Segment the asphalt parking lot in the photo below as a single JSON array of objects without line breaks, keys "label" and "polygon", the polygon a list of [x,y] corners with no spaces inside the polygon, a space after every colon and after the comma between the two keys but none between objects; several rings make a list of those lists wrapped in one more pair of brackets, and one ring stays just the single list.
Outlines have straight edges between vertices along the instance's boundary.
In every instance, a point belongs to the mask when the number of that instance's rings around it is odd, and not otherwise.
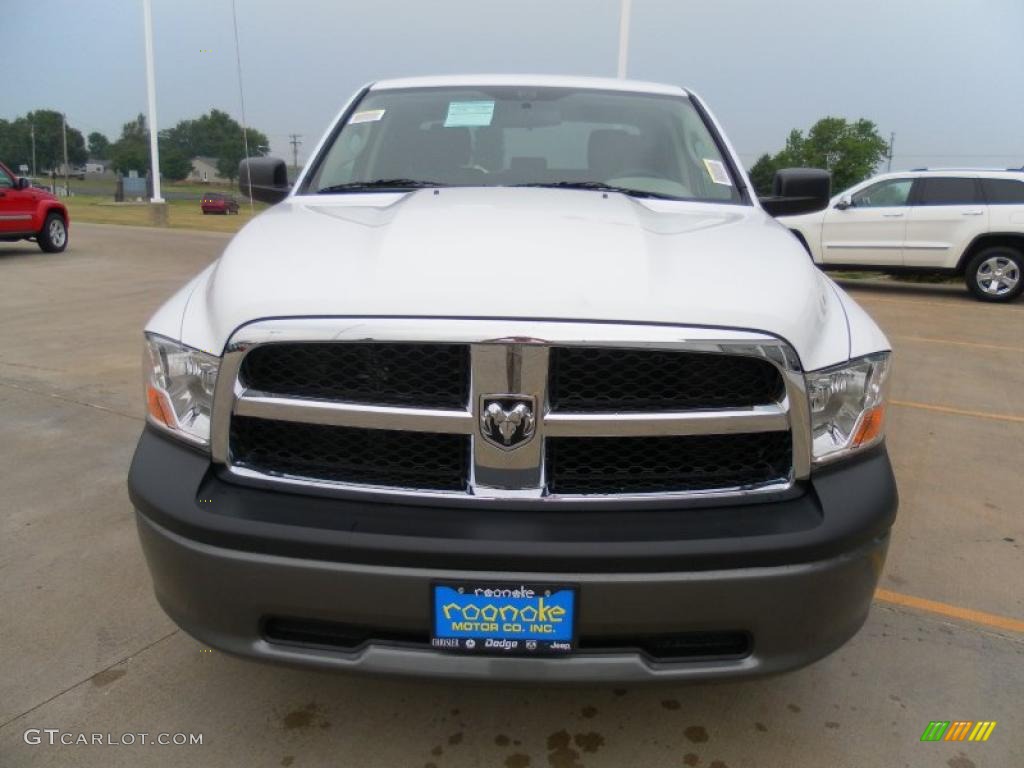
[{"label": "asphalt parking lot", "polygon": [[[974,302],[961,287],[850,283],[845,285],[890,335],[897,357],[888,440],[900,486],[901,507],[878,599],[866,626],[850,644],[820,663],[786,676],[744,683],[643,687],[510,687],[349,677],[254,664],[207,651],[166,619],[152,595],[125,486],[128,463],[143,422],[140,393],[141,327],[160,302],[219,253],[226,235],[77,224],[67,253],[45,256],[31,243],[0,246],[0,765],[382,766],[390,768],[673,766],[857,766],[1011,767],[1024,764],[1024,474],[1024,301],[999,307]],[[73,733],[202,733],[203,745],[28,745],[25,730],[50,728]],[[986,743],[921,743],[920,736],[931,720],[987,720],[999,723]]]}]

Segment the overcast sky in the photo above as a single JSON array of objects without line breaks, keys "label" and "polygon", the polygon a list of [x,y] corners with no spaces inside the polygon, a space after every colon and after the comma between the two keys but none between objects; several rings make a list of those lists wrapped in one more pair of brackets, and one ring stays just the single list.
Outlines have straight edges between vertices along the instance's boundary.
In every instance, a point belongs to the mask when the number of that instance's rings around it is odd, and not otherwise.
[{"label": "overcast sky", "polygon": [[[748,167],[761,152],[779,150],[792,127],[806,128],[823,115],[874,119],[884,136],[896,132],[894,169],[928,165],[1024,166],[1024,0],[634,0],[628,76],[690,86],[708,101]],[[393,76],[477,72],[517,72],[615,75],[620,0],[236,0],[248,122],[270,136],[274,154],[291,158],[288,133],[303,134],[303,160],[349,94],[364,82]],[[39,107],[64,110],[72,126],[118,138],[121,125],[146,107],[141,0],[0,0],[5,56],[0,68],[0,117],[9,119]],[[153,0],[159,125],[167,127],[217,106],[240,118],[230,0]]]}]

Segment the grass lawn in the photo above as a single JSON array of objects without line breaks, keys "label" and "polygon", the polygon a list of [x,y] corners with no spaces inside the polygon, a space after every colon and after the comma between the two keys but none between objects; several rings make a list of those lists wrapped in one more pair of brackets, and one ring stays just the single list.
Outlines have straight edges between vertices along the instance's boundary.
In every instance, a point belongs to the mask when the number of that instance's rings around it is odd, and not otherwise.
[{"label": "grass lawn", "polygon": [[[169,193],[173,197],[189,197],[197,200],[206,192],[226,193],[240,199],[239,187],[234,183],[226,182],[213,182],[205,183],[190,181],[177,181],[169,182],[165,180],[162,185],[162,191],[166,197]],[[68,185],[72,195],[108,196],[112,201],[116,186],[116,177],[112,174],[107,173],[102,175],[88,174],[84,180],[73,178],[68,179]],[[47,175],[29,179],[34,183],[47,188],[53,183]],[[64,185],[64,177],[57,177],[55,181],[57,187],[62,189]]]},{"label": "grass lawn", "polygon": [[[156,226],[153,216],[148,204],[113,204],[108,197],[75,195],[69,198],[62,198],[70,213],[72,228],[76,222],[146,226]],[[201,210],[198,201],[174,200],[168,202],[168,223],[171,228],[194,229],[227,232],[236,232],[253,217],[248,202],[239,200],[240,210],[238,215],[204,215]],[[267,205],[257,202],[255,206],[255,214],[267,209]]]}]

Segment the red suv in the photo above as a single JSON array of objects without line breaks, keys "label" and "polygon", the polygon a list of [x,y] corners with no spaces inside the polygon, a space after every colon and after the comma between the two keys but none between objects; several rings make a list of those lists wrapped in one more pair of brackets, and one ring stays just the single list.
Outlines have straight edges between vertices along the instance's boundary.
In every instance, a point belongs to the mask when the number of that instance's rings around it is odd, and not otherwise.
[{"label": "red suv", "polygon": [[56,253],[65,250],[68,242],[69,219],[66,207],[53,195],[41,189],[32,187],[28,179],[15,176],[8,167],[0,162],[0,241],[13,241],[33,238],[44,252]]},{"label": "red suv", "polygon": [[239,210],[239,204],[232,196],[216,193],[207,193],[202,196],[201,203],[201,207],[203,214],[219,213],[220,214],[238,214]]}]

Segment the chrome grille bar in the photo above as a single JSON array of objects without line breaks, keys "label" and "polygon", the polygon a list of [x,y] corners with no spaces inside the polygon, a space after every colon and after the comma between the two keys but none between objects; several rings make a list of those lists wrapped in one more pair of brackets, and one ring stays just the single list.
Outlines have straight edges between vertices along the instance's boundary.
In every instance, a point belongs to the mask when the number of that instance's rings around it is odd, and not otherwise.
[{"label": "chrome grille bar", "polygon": [[244,391],[237,399],[234,412],[238,415],[277,420],[325,425],[424,432],[470,434],[474,423],[473,414],[468,411],[423,409],[391,406],[376,406],[352,403],[275,396],[257,392]]},{"label": "chrome grille bar", "polygon": [[746,409],[656,413],[590,413],[580,414],[556,412],[544,416],[545,434],[552,437],[651,436],[752,433],[784,430],[789,428],[789,413],[780,405],[763,405]]},{"label": "chrome grille bar", "polygon": [[[233,335],[223,358],[215,395],[211,441],[212,459],[237,477],[251,482],[314,486],[344,493],[445,497],[455,502],[494,499],[539,499],[544,496],[545,437],[625,437],[736,434],[791,430],[794,462],[790,477],[753,487],[655,494],[559,497],[562,501],[611,502],[640,498],[678,503],[683,499],[779,492],[808,476],[810,467],[810,420],[803,376],[795,353],[783,341],[763,334],[716,329],[661,326],[496,320],[324,318],[316,319],[260,321],[243,327]],[[786,389],[779,402],[745,408],[662,412],[591,413],[551,412],[547,401],[548,351],[553,345],[658,349],[758,357],[772,363],[781,375]],[[472,465],[469,494],[328,483],[261,473],[232,465],[229,441],[232,414],[275,420],[371,429],[468,434],[472,439]],[[244,356],[253,346],[281,341],[469,343],[471,351],[471,387],[466,409],[447,410],[373,405],[280,396],[245,389],[238,376]],[[480,422],[482,396],[529,394],[536,403],[536,432],[530,440],[512,450],[504,450],[483,439]]]}]

